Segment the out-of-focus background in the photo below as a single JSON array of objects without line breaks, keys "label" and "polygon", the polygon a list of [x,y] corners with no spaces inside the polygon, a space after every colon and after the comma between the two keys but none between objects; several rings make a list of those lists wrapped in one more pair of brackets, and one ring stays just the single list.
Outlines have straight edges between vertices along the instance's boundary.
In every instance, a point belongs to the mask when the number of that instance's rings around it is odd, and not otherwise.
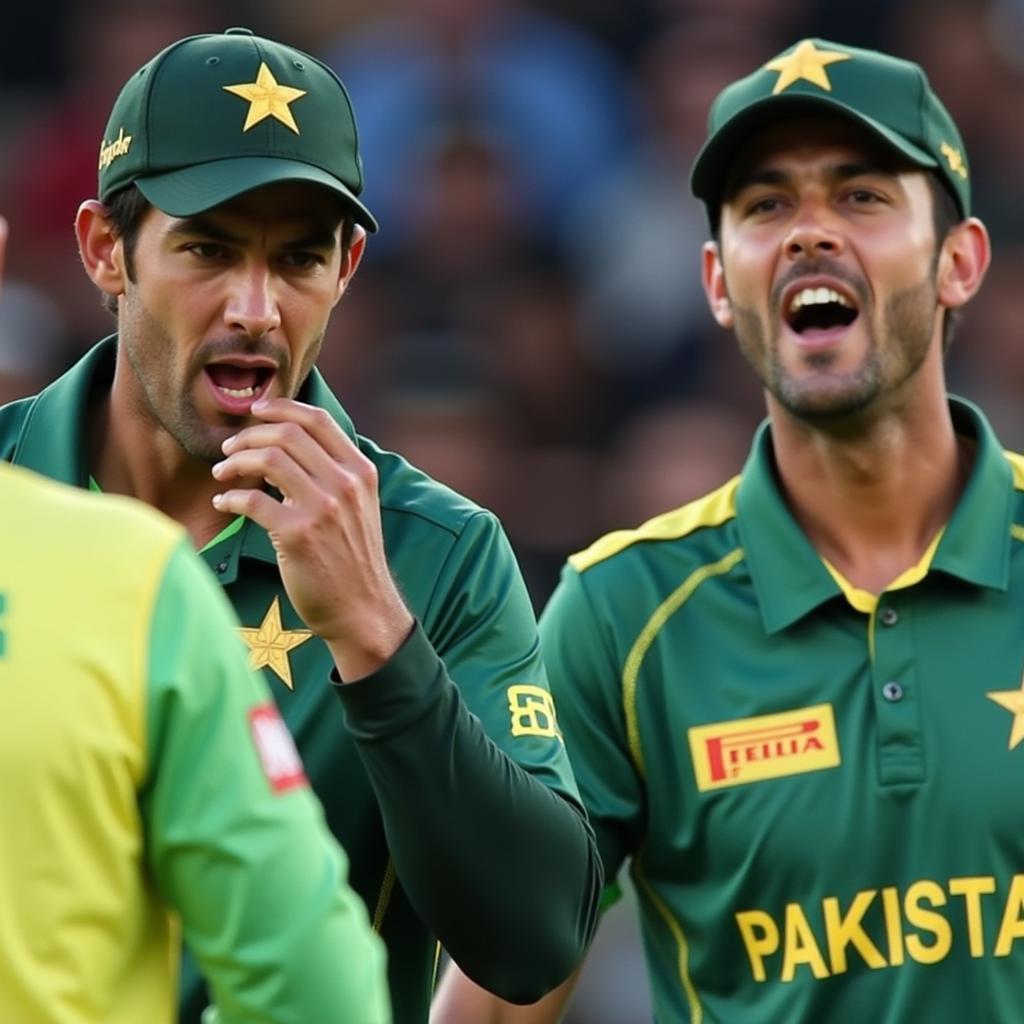
[{"label": "out-of-focus background", "polygon": [[[702,210],[687,192],[688,168],[703,136],[707,106],[719,88],[806,34],[881,49],[921,61],[962,130],[971,162],[976,210],[992,231],[996,259],[981,296],[970,306],[949,363],[952,389],[983,404],[1008,447],[1024,450],[1024,116],[1024,0],[787,0],[288,0],[51,0],[21,5],[0,36],[0,209],[11,221],[6,284],[0,302],[0,402],[38,390],[113,327],[76,255],[71,223],[80,200],[95,195],[98,148],[107,113],[123,81],[142,62],[174,38],[240,24],[308,50],[330,63],[350,88],[362,136],[367,203],[381,221],[356,280],[331,324],[320,366],[362,430],[501,515],[539,610],[566,555],[610,529],[633,525],[715,487],[740,468],[763,401],[729,334],[713,325],[699,287],[699,252],[706,233]],[[608,915],[572,1012],[574,1024],[631,1024],[651,1019],[628,901]]]}]

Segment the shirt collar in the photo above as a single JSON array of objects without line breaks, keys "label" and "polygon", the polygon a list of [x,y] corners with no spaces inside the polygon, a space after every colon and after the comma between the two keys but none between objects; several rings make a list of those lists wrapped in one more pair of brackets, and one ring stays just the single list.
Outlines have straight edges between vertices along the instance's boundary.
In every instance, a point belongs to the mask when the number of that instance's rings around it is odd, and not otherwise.
[{"label": "shirt collar", "polygon": [[[773,634],[791,625],[828,600],[840,595],[842,591],[789,511],[778,489],[770,427],[767,421],[759,428],[743,472],[737,494],[737,523],[767,633]],[[949,401],[955,431],[977,443],[976,458],[970,479],[943,534],[930,569],[940,571],[977,585],[1003,590],[1008,587],[1013,487],[1012,470],[994,433],[980,410],[968,401],[951,397]]]}]

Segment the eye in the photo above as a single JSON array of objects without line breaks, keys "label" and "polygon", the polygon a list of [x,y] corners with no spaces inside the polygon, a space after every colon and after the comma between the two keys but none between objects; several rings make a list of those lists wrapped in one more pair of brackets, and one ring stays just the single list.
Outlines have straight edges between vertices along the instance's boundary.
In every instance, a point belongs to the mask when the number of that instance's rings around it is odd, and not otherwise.
[{"label": "eye", "polygon": [[877,192],[864,188],[856,188],[849,191],[846,198],[855,205],[860,205],[864,206],[878,204],[884,201]]},{"label": "eye", "polygon": [[751,200],[746,204],[745,211],[747,216],[760,216],[772,214],[780,209],[782,204],[780,198],[776,196],[761,196]]},{"label": "eye", "polygon": [[203,241],[189,243],[185,247],[186,251],[190,252],[201,260],[208,261],[213,261],[226,258],[227,254],[227,249],[223,244],[214,242]]},{"label": "eye", "polygon": [[309,251],[296,250],[284,253],[282,257],[282,263],[289,268],[296,270],[311,270],[326,263],[323,256],[318,253]]}]

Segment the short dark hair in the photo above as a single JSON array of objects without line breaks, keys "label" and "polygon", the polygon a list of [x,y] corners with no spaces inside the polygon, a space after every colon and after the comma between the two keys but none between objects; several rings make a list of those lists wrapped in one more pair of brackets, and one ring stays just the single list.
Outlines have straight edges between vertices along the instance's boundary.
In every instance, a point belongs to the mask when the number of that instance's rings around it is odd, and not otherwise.
[{"label": "short dark hair", "polygon": [[[105,205],[108,218],[111,222],[115,235],[122,239],[126,274],[131,282],[135,282],[134,255],[141,223],[151,205],[138,188],[132,183],[112,194]],[[356,222],[352,214],[344,208],[340,216],[341,229],[340,247],[343,258],[352,242]],[[116,297],[104,293],[103,306],[116,317],[118,306]]]}]

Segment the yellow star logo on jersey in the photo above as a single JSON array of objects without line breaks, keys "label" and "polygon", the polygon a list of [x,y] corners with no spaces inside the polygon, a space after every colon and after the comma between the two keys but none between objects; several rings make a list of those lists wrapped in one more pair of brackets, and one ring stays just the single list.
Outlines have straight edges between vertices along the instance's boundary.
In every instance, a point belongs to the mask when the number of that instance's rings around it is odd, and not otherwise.
[{"label": "yellow star logo on jersey", "polygon": [[786,55],[775,59],[764,65],[764,69],[778,72],[779,76],[772,91],[772,95],[777,95],[793,84],[801,80],[807,81],[827,91],[831,91],[831,84],[825,70],[828,65],[851,59],[852,55],[832,51],[818,50],[811,39],[805,39],[799,43],[793,51]]},{"label": "yellow star logo on jersey", "polygon": [[269,667],[290,690],[294,689],[288,652],[310,639],[314,634],[306,629],[286,630],[282,628],[279,599],[276,595],[259,628],[242,627],[239,631],[250,651],[250,666],[254,669]]},{"label": "yellow star logo on jersey", "polygon": [[1018,690],[988,692],[986,696],[1013,714],[1013,720],[1008,747],[1011,751],[1024,740],[1024,677],[1022,677],[1021,686]]},{"label": "yellow star logo on jersey", "polygon": [[279,84],[265,62],[261,62],[255,82],[224,86],[222,89],[251,102],[242,131],[247,131],[267,117],[273,117],[298,135],[299,130],[290,108],[290,104],[305,95],[306,91]]}]

